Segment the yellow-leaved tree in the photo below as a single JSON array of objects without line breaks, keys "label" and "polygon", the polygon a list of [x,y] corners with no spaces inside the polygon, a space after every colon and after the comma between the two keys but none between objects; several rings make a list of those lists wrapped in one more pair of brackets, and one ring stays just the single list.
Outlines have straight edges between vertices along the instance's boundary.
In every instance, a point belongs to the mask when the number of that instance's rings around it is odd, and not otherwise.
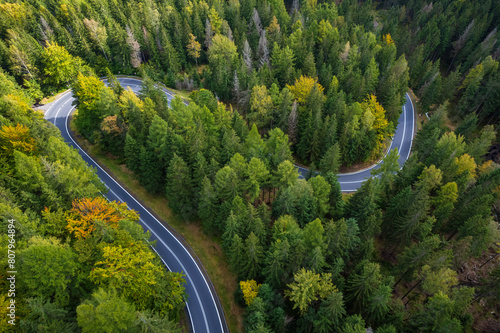
[{"label": "yellow-leaved tree", "polygon": [[143,247],[134,246],[125,248],[120,245],[116,246],[107,246],[103,248],[103,260],[96,263],[90,274],[90,280],[99,285],[110,286],[122,291],[123,295],[132,299],[140,308],[145,308],[148,300],[153,294],[154,290],[153,286],[158,282],[158,278],[163,276],[163,272],[161,268],[153,263],[154,254]]},{"label": "yellow-leaved tree", "polygon": [[463,181],[467,183],[471,182],[475,179],[476,175],[476,170],[477,166],[473,157],[466,153],[459,157],[455,157],[452,163],[452,172],[456,178],[463,177]]},{"label": "yellow-leaved tree", "polygon": [[362,107],[365,112],[365,117],[367,117],[367,114],[373,119],[372,126],[376,133],[376,141],[375,148],[372,154],[374,158],[379,154],[385,149],[386,145],[385,141],[389,136],[392,131],[392,123],[389,123],[385,116],[385,111],[383,107],[377,102],[376,96],[372,94],[362,103]]},{"label": "yellow-leaved tree", "polygon": [[394,44],[394,40],[393,40],[391,35],[389,34],[387,34],[383,36],[383,41],[388,44]]},{"label": "yellow-leaved tree", "polygon": [[240,287],[242,291],[244,300],[248,307],[250,305],[258,294],[259,289],[261,285],[262,284],[256,284],[258,283],[254,280],[249,280],[245,281],[240,281]]},{"label": "yellow-leaved tree", "polygon": [[191,33],[190,32],[189,42],[187,46],[189,55],[194,58],[196,62],[197,69],[198,71],[198,63],[197,61],[200,56],[201,46],[199,42],[197,41],[196,40],[196,36],[195,36]]},{"label": "yellow-leaved tree", "polygon": [[36,147],[34,139],[30,136],[29,132],[29,128],[20,124],[15,125],[17,126],[6,126],[4,125],[0,131],[0,146],[2,153],[10,156],[15,149],[26,154],[30,154],[34,152]]},{"label": "yellow-leaved tree", "polygon": [[288,89],[293,93],[299,103],[305,103],[306,99],[312,89],[316,85],[319,91],[323,94],[324,89],[317,81],[317,79],[310,77],[302,75],[299,79],[296,80],[293,86],[287,85]]}]

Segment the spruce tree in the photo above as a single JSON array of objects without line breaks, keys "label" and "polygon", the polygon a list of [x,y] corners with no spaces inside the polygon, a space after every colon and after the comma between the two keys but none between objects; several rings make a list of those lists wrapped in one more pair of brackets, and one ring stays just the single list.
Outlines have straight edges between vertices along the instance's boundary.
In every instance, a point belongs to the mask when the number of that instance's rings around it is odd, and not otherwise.
[{"label": "spruce tree", "polygon": [[152,149],[145,147],[141,147],[140,158],[141,163],[139,179],[141,184],[143,185],[148,192],[155,194],[163,192],[165,187],[165,170],[158,167],[160,163],[159,159],[157,155]]},{"label": "spruce tree", "polygon": [[125,140],[125,146],[124,151],[126,159],[127,157],[126,163],[127,167],[133,172],[137,174],[141,173],[140,172],[141,166],[140,154],[141,156],[141,147],[139,143],[128,133],[127,134]]},{"label": "spruce tree", "polygon": [[190,169],[181,157],[174,153],[174,156],[167,171],[166,180],[166,195],[169,200],[169,206],[177,213],[187,218],[191,217],[195,211],[193,194],[193,190],[191,184],[192,182]]},{"label": "spruce tree", "polygon": [[330,172],[334,174],[337,173],[340,166],[341,164],[339,143],[335,143],[335,144],[331,146],[321,160],[320,164],[319,165],[321,172],[326,175],[326,174]]},{"label": "spruce tree", "polygon": [[263,250],[259,240],[255,234],[252,231],[245,242],[243,253],[241,276],[247,279],[258,279],[261,274],[261,268],[263,261]]},{"label": "spruce tree", "polygon": [[202,186],[200,194],[200,200],[198,206],[198,213],[203,223],[204,229],[206,232],[215,233],[215,225],[214,225],[217,214],[217,198],[211,182],[208,177],[205,176],[202,182]]}]

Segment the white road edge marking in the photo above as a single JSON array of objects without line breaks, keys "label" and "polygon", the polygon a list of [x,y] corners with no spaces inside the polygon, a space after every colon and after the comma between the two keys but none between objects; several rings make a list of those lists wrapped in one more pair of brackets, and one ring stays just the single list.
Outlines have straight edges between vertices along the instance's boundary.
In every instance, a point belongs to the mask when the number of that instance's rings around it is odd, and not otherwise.
[{"label": "white road edge marking", "polygon": [[404,139],[405,139],[406,127],[406,107],[404,104],[403,108],[404,112],[404,122],[403,133],[400,146],[402,150]]},{"label": "white road edge marking", "polygon": [[415,128],[415,110],[412,99],[411,98],[407,92],[406,94],[408,97],[412,106],[412,134],[410,142],[410,148],[409,148],[406,160],[408,160],[408,159],[410,155],[413,141]]},{"label": "white road edge marking", "polygon": [[[151,244],[150,246],[152,250],[154,250],[157,255],[167,268],[168,270],[172,272],[172,270],[161,256],[157,251]],[[164,246],[168,248],[165,244],[161,239],[161,238],[157,236],[155,232],[140,218],[140,220],[143,224],[147,226],[147,231],[150,231],[154,233],[157,238],[158,239],[162,242]],[[119,196],[106,185],[105,185],[111,193],[113,193],[118,200],[125,203]],[[186,306],[188,310],[191,323],[191,327],[193,327],[193,332],[194,330],[194,326],[189,308],[186,301]],[[102,193],[100,192],[103,197],[109,202],[111,202],[109,198]],[[144,240],[148,241],[145,237]],[[172,251],[168,250],[172,253]]]},{"label": "white road edge marking", "polygon": [[[140,217],[140,222],[147,227],[147,228],[163,245],[171,254],[177,261],[180,265],[184,274],[187,271],[181,261],[163,240],[154,230],[152,230],[150,226]],[[121,203],[126,203],[121,197],[116,194],[113,190],[109,189],[109,190]],[[196,288],[194,288],[197,300],[201,306],[203,304],[202,303]],[[208,327],[208,324],[203,306],[201,307],[206,327]],[[156,250],[151,246],[162,260],[169,270],[172,271],[163,259]],[[194,332],[194,327],[189,309],[188,303],[186,301],[186,306],[190,314],[190,318]],[[189,281],[192,286],[195,285],[189,275],[185,274]]]},{"label": "white road edge marking", "polygon": [[[210,291],[210,294],[215,306],[217,312],[220,325],[222,331],[224,331],[224,328],[222,324],[219,311],[216,303],[207,281],[206,280],[204,275],[201,271],[196,262],[190,253],[178,239],[161,223],[140,203],[132,196],[129,194],[130,197],[140,206],[161,226],[176,240],[187,253],[193,262],[200,273],[207,287]],[[93,160],[73,139],[69,132],[68,127],[68,120],[69,116],[75,108],[74,105],[66,117],[65,122],[65,126],[67,134],[70,139],[78,149],[82,151],[98,168],[112,179],[114,183],[120,187],[124,192],[128,193],[120,184],[104,170],[100,166],[100,165]],[[203,310],[205,322],[208,329],[208,324]],[[189,309],[188,303],[186,301],[186,305],[191,316]],[[200,301],[200,305],[202,309],[203,309],[203,305]],[[193,288],[195,288],[196,293],[196,288],[193,283]],[[193,327],[192,327],[194,332],[194,325]]]}]

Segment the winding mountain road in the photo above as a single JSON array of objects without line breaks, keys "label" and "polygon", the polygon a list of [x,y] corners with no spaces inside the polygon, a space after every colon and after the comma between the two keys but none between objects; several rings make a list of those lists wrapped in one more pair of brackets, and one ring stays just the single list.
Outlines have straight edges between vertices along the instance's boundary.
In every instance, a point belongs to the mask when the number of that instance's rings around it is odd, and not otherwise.
[{"label": "winding mountain road", "polygon": [[[74,109],[72,103],[75,99],[69,90],[54,102],[50,106],[45,112],[45,118],[56,126],[60,131],[65,141],[71,146],[76,148],[87,164],[95,168],[98,175],[105,184],[109,190],[106,196],[109,200],[114,200],[126,203],[128,207],[137,211],[140,216],[140,221],[145,231],[150,230],[152,240],[157,240],[155,250],[169,270],[175,272],[183,272],[186,276],[186,291],[188,295],[186,304],[192,331],[196,333],[209,332],[229,332],[220,303],[214,288],[207,274],[203,274],[203,268],[201,264],[180,238],[170,230],[144,206],[114,179],[82,149],[71,136],[68,126],[69,117]],[[125,87],[129,86],[136,93],[140,91],[141,81],[127,78],[119,78],[120,83]],[[165,89],[169,101],[173,98],[172,94]]]},{"label": "winding mountain road", "polygon": [[[109,200],[115,200],[127,203],[128,207],[137,211],[141,215],[140,222],[145,230],[149,230],[152,235],[152,240],[157,240],[157,245],[154,249],[162,259],[169,270],[176,272],[184,272],[187,282],[186,289],[188,296],[186,304],[193,332],[228,332],[223,311],[213,286],[207,275],[203,273],[203,267],[179,236],[169,229],[131,194],[114,179],[82,149],[71,136],[68,126],[69,118],[75,107],[71,104],[75,99],[69,90],[51,104],[45,112],[45,118],[55,125],[60,130],[63,137],[68,144],[76,148],[84,160],[91,166],[95,168],[98,175],[105,184],[109,190],[106,196]],[[398,148],[400,155],[399,163],[401,167],[410,154],[415,126],[415,117],[414,110],[411,100],[407,93],[405,105],[389,150]],[[342,190],[347,192],[354,191],[370,176],[370,170],[380,167],[380,162],[369,168],[353,173],[338,175]],[[117,78],[124,88],[129,87],[137,94],[141,88],[141,81],[133,78]],[[170,101],[174,96],[170,91],[162,88]],[[307,174],[307,169],[299,167],[299,172],[303,175]]]},{"label": "winding mountain road", "polygon": [[[409,157],[411,151],[415,128],[415,113],[412,101],[407,93],[405,96],[406,101],[402,108],[403,110],[400,116],[398,125],[386,154],[391,151],[397,148],[400,156],[398,161],[401,168],[404,163]],[[351,173],[338,174],[338,180],[341,186],[341,190],[344,192],[349,192],[356,191],[362,184],[365,180],[371,177],[371,171],[380,167],[381,161],[365,169]],[[302,167],[298,167],[299,171],[303,177],[310,171]]]}]

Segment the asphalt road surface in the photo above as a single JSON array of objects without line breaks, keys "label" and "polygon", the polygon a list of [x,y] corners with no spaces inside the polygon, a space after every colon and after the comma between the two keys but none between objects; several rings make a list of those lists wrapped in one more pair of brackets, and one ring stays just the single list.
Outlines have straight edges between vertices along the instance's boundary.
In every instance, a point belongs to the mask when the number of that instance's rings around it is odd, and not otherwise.
[{"label": "asphalt road surface", "polygon": [[[106,196],[109,200],[114,200],[127,203],[128,207],[137,211],[140,215],[140,222],[145,230],[149,230],[152,235],[152,240],[157,240],[155,250],[169,270],[175,272],[183,272],[186,276],[186,291],[188,295],[186,304],[192,331],[196,333],[207,332],[228,332],[222,308],[209,277],[202,273],[203,268],[181,240],[180,240],[152,214],[107,173],[84,151],[78,145],[70,135],[68,124],[69,117],[74,108],[72,103],[75,99],[69,91],[52,103],[45,112],[45,118],[58,127],[65,141],[71,146],[75,147],[86,162],[95,169],[101,180],[105,183],[109,190]],[[120,78],[120,82],[125,89],[128,85],[135,93],[140,91],[141,81],[136,79]],[[174,97],[165,88],[165,92],[170,100]]]},{"label": "asphalt road surface", "polygon": [[[397,148],[400,156],[398,161],[401,167],[402,167],[405,161],[409,158],[411,150],[415,127],[415,116],[413,104],[408,94],[405,94],[406,103],[402,106],[403,111],[400,116],[398,125],[389,147],[388,152]],[[349,192],[356,191],[362,184],[365,180],[371,177],[371,171],[380,167],[381,160],[379,162],[365,169],[351,173],[338,174],[338,178],[342,192]],[[298,167],[302,177],[306,175],[309,172],[307,168]]]},{"label": "asphalt road surface", "polygon": [[[82,157],[90,166],[94,167],[101,180],[105,183],[109,190],[106,196],[109,200],[114,200],[127,203],[128,207],[137,211],[141,215],[140,222],[145,230],[149,230],[152,235],[152,240],[157,240],[157,244],[154,249],[170,271],[182,272],[186,275],[188,299],[186,303],[193,332],[228,332],[221,306],[209,277],[202,273],[203,269],[184,243],[179,239],[152,214],[105,171],[84,151],[79,147],[70,134],[68,126],[69,117],[74,109],[72,103],[75,99],[69,90],[49,106],[45,113],[45,118],[59,128],[63,137],[68,144],[76,148]],[[399,162],[401,166],[408,159],[411,149],[414,131],[415,121],[414,109],[411,101],[407,93],[405,105],[389,150],[398,148],[400,156]],[[353,173],[338,175],[342,190],[347,192],[356,190],[370,175],[371,170],[379,167],[379,163],[369,168]],[[117,78],[124,88],[130,87],[136,94],[141,90],[141,81],[133,78]],[[172,92],[162,88],[170,101],[173,97]],[[299,172],[303,175],[307,174],[307,169],[299,167]]]}]

